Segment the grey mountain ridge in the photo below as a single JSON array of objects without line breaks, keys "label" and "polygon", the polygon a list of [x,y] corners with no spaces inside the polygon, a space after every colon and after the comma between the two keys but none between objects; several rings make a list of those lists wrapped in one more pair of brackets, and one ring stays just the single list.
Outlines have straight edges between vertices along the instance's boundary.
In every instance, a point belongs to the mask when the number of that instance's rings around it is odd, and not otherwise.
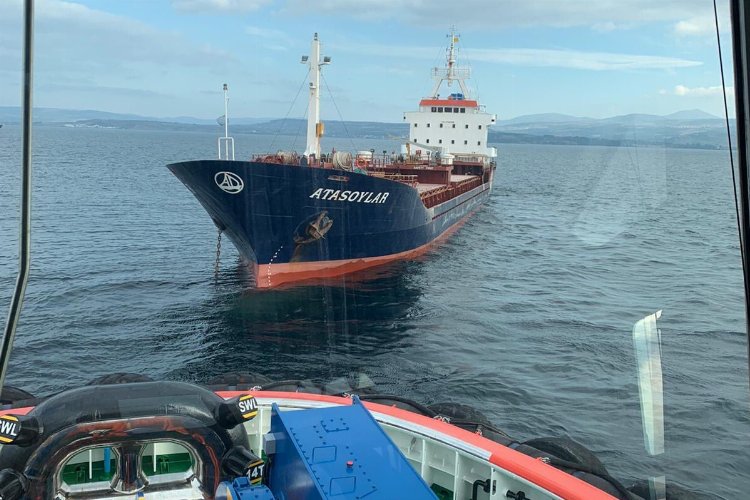
[{"label": "grey mountain ridge", "polygon": [[[499,121],[490,129],[488,141],[498,143],[628,146],[645,146],[714,149],[727,149],[725,123],[723,119],[700,110],[695,109],[681,111],[664,116],[647,114],[629,114],[600,119],[553,113],[532,114]],[[34,122],[55,126],[100,127],[124,129],[198,131],[221,131],[215,119],[205,119],[190,117],[159,118],[91,110],[70,110],[50,108],[34,108]],[[326,136],[383,139],[399,139],[408,136],[408,124],[402,123],[353,121],[345,122],[326,120]],[[231,118],[230,125],[232,133],[261,134],[304,135],[306,121],[301,119]],[[12,124],[20,121],[19,107],[0,107],[0,123]]]}]

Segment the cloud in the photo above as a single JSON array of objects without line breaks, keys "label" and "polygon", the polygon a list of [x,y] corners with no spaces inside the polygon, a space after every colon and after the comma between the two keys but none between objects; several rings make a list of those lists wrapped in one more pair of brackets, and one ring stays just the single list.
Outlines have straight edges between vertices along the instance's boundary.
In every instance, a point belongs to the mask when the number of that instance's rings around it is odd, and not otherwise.
[{"label": "cloud", "polygon": [[[658,56],[554,49],[508,48],[474,49],[463,51],[464,58],[474,62],[478,61],[490,63],[538,67],[554,67],[597,71],[610,70],[673,69],[678,68],[700,66],[703,62],[677,58]],[[403,47],[371,44],[331,44],[336,51],[351,52],[367,55],[387,57],[397,56],[430,60],[434,57],[435,49],[428,47]]]},{"label": "cloud", "polygon": [[[677,85],[674,89],[674,95],[680,96],[699,97],[722,95],[722,86],[700,87],[695,87],[691,88],[683,85]],[[729,96],[733,95],[734,91],[733,87],[727,87],[727,95]]]},{"label": "cloud", "polygon": [[536,49],[487,49],[471,50],[471,60],[527,66],[556,67],[589,70],[625,70],[648,69],[669,69],[699,66],[702,62],[677,58],[657,56],[599,52],[589,52],[570,50]]},{"label": "cloud", "polygon": [[[95,107],[120,111],[125,110],[143,113],[152,108],[173,105],[175,101],[164,97],[190,93],[193,88],[203,86],[216,74],[225,74],[236,62],[232,55],[211,45],[197,42],[177,32],[161,28],[130,17],[110,13],[71,1],[59,0],[38,0],[36,8],[35,33],[35,85],[38,90],[35,99],[40,105],[54,107]],[[20,68],[21,39],[20,0],[0,0],[0,47],[12,57],[4,60],[3,67]],[[15,103],[19,79],[17,71],[6,72],[0,71],[0,102]]]},{"label": "cloud", "polygon": [[294,45],[294,40],[285,32],[280,30],[265,28],[254,26],[247,26],[245,29],[245,33],[250,36],[258,39],[262,46],[271,50],[282,51],[290,50],[288,49]]},{"label": "cloud", "polygon": [[[94,9],[79,3],[61,0],[38,0],[35,12],[35,52],[40,70],[58,69],[72,71],[97,67],[107,74],[129,64],[153,63],[163,67],[172,65],[211,66],[218,59],[228,58],[229,54],[210,45],[194,43],[180,34],[164,30],[134,19]],[[21,29],[19,25],[20,16],[15,19],[9,5],[20,4],[18,0],[4,3],[0,0],[0,40],[9,42],[7,47],[11,52],[20,53]]]},{"label": "cloud", "polygon": [[603,22],[596,23],[591,26],[591,29],[597,32],[604,33],[611,32],[623,27],[618,25],[611,21]]},{"label": "cloud", "polygon": [[[657,22],[673,22],[704,16],[711,12],[709,3],[704,0],[664,0],[657,2],[650,0],[632,0],[625,2],[621,0],[537,0],[526,2],[515,0],[463,0],[460,9],[460,25],[465,28],[485,27],[492,28],[540,26],[568,27],[585,26],[603,28]],[[307,0],[287,0],[283,12],[295,15],[306,15],[311,12],[322,14],[348,15],[359,19],[399,19],[407,22],[446,27],[446,13],[455,12],[456,6],[455,0],[318,0],[314,2]]]},{"label": "cloud", "polygon": [[674,25],[674,33],[679,36],[690,36],[712,34],[715,29],[713,19],[703,18],[694,18],[692,19],[680,21]]},{"label": "cloud", "polygon": [[200,13],[228,13],[247,12],[256,10],[272,2],[272,0],[172,0],[172,5],[175,10],[183,12]]},{"label": "cloud", "polygon": [[[679,37],[715,37],[716,30],[714,17],[712,11],[709,15],[705,15],[682,20],[674,24],[673,29],[673,33]],[[726,34],[730,33],[729,16],[729,12],[725,13],[719,12],[719,25],[721,33]]]}]

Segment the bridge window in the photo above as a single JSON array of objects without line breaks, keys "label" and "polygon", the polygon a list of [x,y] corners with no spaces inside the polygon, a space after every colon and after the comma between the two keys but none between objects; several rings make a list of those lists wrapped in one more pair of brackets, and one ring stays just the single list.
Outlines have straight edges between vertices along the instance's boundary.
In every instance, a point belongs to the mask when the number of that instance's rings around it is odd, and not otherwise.
[{"label": "bridge window", "polygon": [[443,123],[440,123],[439,127],[440,125],[440,128],[443,128]]},{"label": "bridge window", "polygon": [[437,110],[437,108],[435,107],[431,107],[431,112],[436,112]]},{"label": "bridge window", "polygon": [[445,107],[445,112],[452,112],[452,108],[450,107]]},{"label": "bridge window", "polygon": [[438,107],[437,110],[438,108],[438,112],[443,112],[443,107]]},{"label": "bridge window", "polygon": [[453,107],[453,112],[456,113],[460,112],[459,111],[459,108],[455,107],[454,109]]},{"label": "bridge window", "polygon": [[462,113],[465,113],[465,108],[460,108],[460,112]]}]

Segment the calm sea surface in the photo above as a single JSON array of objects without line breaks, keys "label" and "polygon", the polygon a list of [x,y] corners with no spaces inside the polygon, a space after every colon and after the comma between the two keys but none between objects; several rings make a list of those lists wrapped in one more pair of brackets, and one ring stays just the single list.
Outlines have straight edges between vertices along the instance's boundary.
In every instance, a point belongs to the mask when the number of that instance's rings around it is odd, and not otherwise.
[{"label": "calm sea surface", "polygon": [[[250,279],[230,242],[223,239],[220,274],[215,278],[216,229],[190,192],[163,167],[171,161],[214,157],[217,138],[212,134],[39,127],[35,131],[35,153],[32,275],[7,382],[40,396],[82,384],[100,375],[120,371],[144,373],[156,378],[202,382],[221,373],[251,371],[276,379],[328,380],[361,372],[369,376],[381,390],[427,403],[453,401],[478,407],[501,428],[518,439],[567,434],[597,452],[612,474],[625,482],[656,476],[725,498],[746,498],[750,488],[750,408],[739,255],[727,152],[633,148],[502,146],[492,200],[450,239],[417,261],[399,263],[371,273],[280,290],[248,291]],[[666,453],[652,458],[645,452],[632,335],[633,323],[661,309],[661,320]],[[19,176],[19,128],[7,125],[0,130],[0,307],[4,319],[16,274]],[[238,159],[267,150],[272,136],[236,136]],[[339,149],[395,150],[395,143],[334,140],[326,143]],[[272,149],[302,145],[302,136],[276,138]]]}]

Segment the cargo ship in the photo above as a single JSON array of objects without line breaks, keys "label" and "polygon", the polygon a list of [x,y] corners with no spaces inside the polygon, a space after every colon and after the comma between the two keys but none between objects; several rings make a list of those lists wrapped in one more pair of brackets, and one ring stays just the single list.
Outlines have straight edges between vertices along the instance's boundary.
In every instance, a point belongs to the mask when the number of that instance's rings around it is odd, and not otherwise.
[{"label": "cargo ship", "polygon": [[[303,280],[336,276],[383,264],[395,260],[412,258],[424,252],[437,240],[448,236],[489,198],[496,164],[497,150],[487,144],[488,129],[497,119],[470,95],[466,80],[470,78],[469,68],[457,65],[459,37],[451,31],[444,67],[433,69],[434,86],[430,95],[420,100],[418,110],[404,113],[403,119],[409,126],[408,140],[398,153],[375,154],[374,150],[353,153],[338,151],[322,152],[320,142],[325,129],[320,117],[320,69],[331,62],[331,57],[321,57],[320,42],[317,32],[313,37],[310,55],[301,58],[310,67],[307,143],[304,153],[282,152],[255,156],[247,161],[234,160],[234,139],[229,136],[225,118],[225,135],[218,142],[218,159],[179,162],[168,165],[173,174],[185,184],[206,210],[218,228],[229,237],[252,269],[257,287],[266,288]],[[448,86],[448,95],[441,97],[440,90]],[[227,97],[225,84],[225,117]]]}]

